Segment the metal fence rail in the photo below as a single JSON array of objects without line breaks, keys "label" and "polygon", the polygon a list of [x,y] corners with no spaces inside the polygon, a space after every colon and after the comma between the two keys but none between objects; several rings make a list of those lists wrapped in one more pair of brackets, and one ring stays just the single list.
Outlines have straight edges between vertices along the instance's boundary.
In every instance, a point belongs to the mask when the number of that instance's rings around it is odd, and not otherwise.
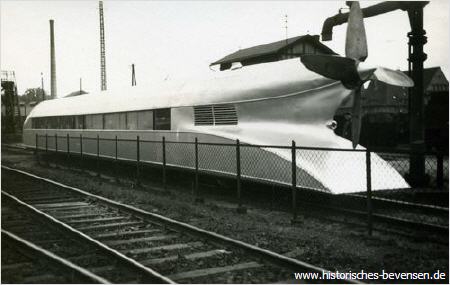
[{"label": "metal fence rail", "polygon": [[[404,180],[408,178],[410,152],[388,151],[375,152],[361,149],[345,149],[319,148],[296,146],[294,140],[291,146],[259,145],[243,144],[238,140],[233,143],[221,143],[201,142],[197,138],[188,142],[170,141],[163,137],[161,141],[141,139],[138,135],[135,139],[112,137],[101,137],[97,135],[73,136],[41,135],[35,134],[35,150],[37,154],[43,152],[55,152],[67,154],[67,159],[74,155],[79,156],[81,166],[85,155],[96,159],[98,172],[100,160],[106,158],[114,160],[114,172],[117,173],[117,161],[135,162],[136,166],[135,175],[137,184],[139,184],[142,164],[156,165],[161,168],[161,178],[165,189],[167,182],[167,168],[178,168],[193,172],[193,193],[198,198],[199,174],[217,174],[235,179],[238,209],[243,210],[241,180],[257,181],[272,185],[290,186],[292,190],[291,197],[293,220],[296,220],[298,199],[297,195],[300,190],[316,190],[329,193],[331,189],[344,189],[364,193],[367,199],[367,208],[369,233],[372,227],[372,190],[389,189],[398,189],[397,185],[405,185]],[[425,157],[426,174],[429,178],[429,186],[437,188],[448,187],[448,154],[428,152],[419,154]],[[320,172],[320,178],[315,174]]]}]

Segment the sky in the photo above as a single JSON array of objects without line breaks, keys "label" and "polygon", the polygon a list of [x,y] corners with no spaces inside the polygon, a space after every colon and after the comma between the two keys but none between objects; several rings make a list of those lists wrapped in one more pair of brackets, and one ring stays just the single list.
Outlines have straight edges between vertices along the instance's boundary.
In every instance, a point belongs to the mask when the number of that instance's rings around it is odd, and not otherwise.
[{"label": "sky", "polygon": [[[163,80],[173,80],[197,78],[211,71],[209,64],[239,49],[286,39],[285,15],[287,15],[288,37],[310,34],[320,34],[325,19],[336,14],[340,8],[346,7],[345,1],[104,1],[107,85],[109,90],[120,89],[131,85],[131,64],[135,64],[137,85],[151,85]],[[0,70],[14,70],[20,95],[28,88],[40,87],[42,71],[45,91],[50,91],[50,44],[49,19],[55,19],[55,29],[57,93],[60,98],[78,89],[82,77],[82,89],[92,93],[100,91],[100,46],[98,1],[24,1],[0,0]],[[407,13],[399,10],[387,14],[365,19],[369,56],[366,62],[395,69],[407,70],[407,34],[410,30]],[[424,9],[424,26],[429,40],[423,50],[429,55],[424,67],[440,66],[448,79],[449,75],[449,0],[433,0]],[[346,24],[333,28],[333,41],[322,42],[339,54],[344,54]],[[363,8],[375,4],[380,1],[364,1],[360,3]]]}]

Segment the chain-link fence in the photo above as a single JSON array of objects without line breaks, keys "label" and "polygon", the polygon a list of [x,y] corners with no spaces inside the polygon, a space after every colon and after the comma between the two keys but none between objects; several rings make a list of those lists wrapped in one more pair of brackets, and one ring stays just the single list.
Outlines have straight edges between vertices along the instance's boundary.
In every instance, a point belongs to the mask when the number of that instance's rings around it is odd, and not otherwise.
[{"label": "chain-link fence", "polygon": [[[249,182],[256,182],[272,188],[270,205],[289,203],[296,218],[298,200],[326,203],[337,199],[325,198],[324,194],[336,194],[357,193],[368,201],[365,206],[359,204],[358,208],[365,208],[369,215],[373,212],[372,193],[384,193],[377,190],[395,190],[411,188],[407,181],[412,181],[410,159],[419,155],[423,160],[425,186],[440,189],[448,187],[448,155],[437,153],[416,153],[393,151],[374,152],[366,150],[319,148],[296,146],[294,141],[290,146],[257,145],[243,144],[238,141],[218,142],[202,142],[197,139],[187,142],[166,140],[162,135],[160,140],[147,140],[136,138],[101,137],[93,134],[86,135],[80,134],[62,135],[35,135],[36,153],[55,151],[69,155],[88,156],[97,160],[97,169],[101,158],[105,158],[136,163],[135,176],[139,183],[141,165],[148,164],[161,168],[161,179],[165,189],[167,182],[167,168],[187,171],[192,177],[193,194],[199,195],[199,180],[201,175],[210,175],[227,178],[229,181],[233,181],[239,208],[243,207],[243,197],[247,202],[258,195],[250,196],[246,194],[247,188],[243,190],[241,184]],[[280,193],[273,193],[276,187],[283,189]],[[322,201],[317,201],[319,196]]]}]

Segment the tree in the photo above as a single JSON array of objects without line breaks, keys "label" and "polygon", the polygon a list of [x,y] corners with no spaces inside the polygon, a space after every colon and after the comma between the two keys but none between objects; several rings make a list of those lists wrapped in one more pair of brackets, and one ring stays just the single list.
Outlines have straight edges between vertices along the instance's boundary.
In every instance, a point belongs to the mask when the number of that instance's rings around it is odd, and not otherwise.
[{"label": "tree", "polygon": [[[28,103],[33,101],[38,102],[42,101],[44,96],[43,96],[45,91],[41,88],[28,88],[22,96],[20,96],[20,101],[25,102],[23,103]],[[45,100],[51,99],[50,95],[47,95],[45,92]]]}]

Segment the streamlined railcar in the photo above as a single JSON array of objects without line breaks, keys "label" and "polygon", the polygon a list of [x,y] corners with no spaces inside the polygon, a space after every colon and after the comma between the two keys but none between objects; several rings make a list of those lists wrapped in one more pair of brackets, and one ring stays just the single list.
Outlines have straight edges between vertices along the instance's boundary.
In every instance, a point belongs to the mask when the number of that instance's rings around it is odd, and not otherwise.
[{"label": "streamlined railcar", "polygon": [[[84,153],[96,153],[96,137],[112,139],[101,140],[100,156],[115,157],[114,137],[119,137],[118,153],[119,159],[136,159],[136,136],[143,142],[141,148],[141,160],[154,163],[162,163],[161,141],[164,137],[167,142],[167,163],[179,167],[194,168],[194,145],[169,142],[192,142],[197,138],[200,143],[234,143],[239,139],[241,146],[241,158],[242,176],[251,178],[288,184],[292,181],[291,174],[292,152],[287,148],[274,148],[269,145],[290,146],[294,140],[297,146],[317,148],[332,148],[338,150],[300,149],[296,150],[297,186],[336,193],[348,193],[366,190],[366,155],[359,144],[355,151],[344,151],[352,148],[352,143],[348,140],[338,136],[332,131],[333,116],[343,100],[352,92],[339,81],[324,77],[307,69],[298,58],[271,63],[248,66],[235,70],[212,72],[208,79],[178,83],[165,82],[158,86],[142,87],[135,86],[125,91],[108,91],[42,102],[35,107],[24,123],[23,142],[30,147],[36,147],[36,134],[48,136],[48,147],[52,149],[56,147],[54,136],[58,135],[58,146],[60,150],[81,151],[80,141]],[[232,174],[236,172],[235,147],[223,145],[199,145],[199,168],[209,171]],[[409,187],[400,174],[379,156],[371,154],[372,189],[377,190]],[[262,145],[262,147],[250,147],[246,145]],[[72,138],[67,144],[67,135]]]}]

